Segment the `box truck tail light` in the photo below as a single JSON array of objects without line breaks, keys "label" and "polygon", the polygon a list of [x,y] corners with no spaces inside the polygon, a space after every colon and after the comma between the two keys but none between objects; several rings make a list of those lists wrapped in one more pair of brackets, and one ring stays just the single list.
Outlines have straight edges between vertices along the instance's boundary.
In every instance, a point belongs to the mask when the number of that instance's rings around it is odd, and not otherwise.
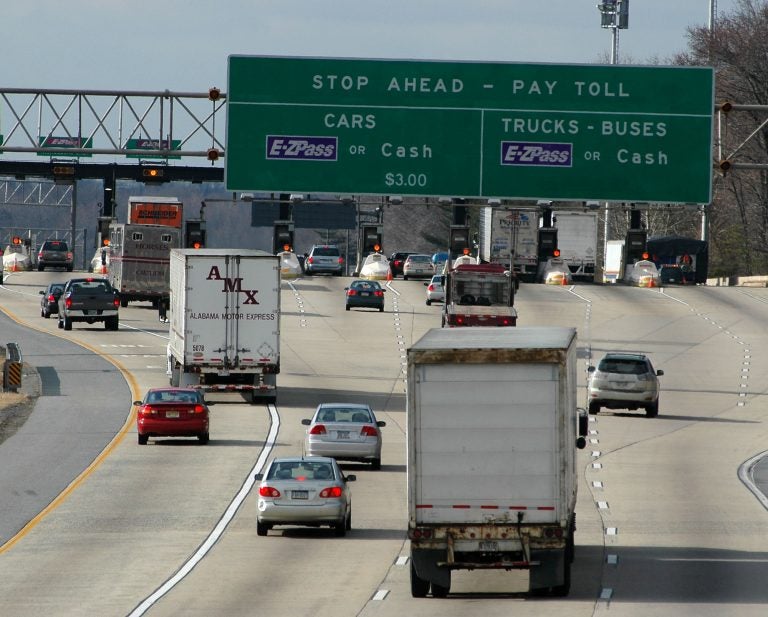
[{"label": "box truck tail light", "polygon": [[411,535],[412,539],[428,539],[432,537],[432,530],[428,528],[416,528],[412,530]]},{"label": "box truck tail light", "polygon": [[555,537],[558,538],[563,538],[563,529],[559,527],[555,528],[549,527],[545,529],[545,535],[549,538]]},{"label": "box truck tail light", "polygon": [[376,428],[372,426],[364,425],[361,430],[361,435],[364,436],[376,437],[378,434],[378,432]]},{"label": "box truck tail light", "polygon": [[325,426],[321,424],[316,424],[318,425],[313,426],[309,433],[311,435],[323,435],[327,434],[327,432]]}]

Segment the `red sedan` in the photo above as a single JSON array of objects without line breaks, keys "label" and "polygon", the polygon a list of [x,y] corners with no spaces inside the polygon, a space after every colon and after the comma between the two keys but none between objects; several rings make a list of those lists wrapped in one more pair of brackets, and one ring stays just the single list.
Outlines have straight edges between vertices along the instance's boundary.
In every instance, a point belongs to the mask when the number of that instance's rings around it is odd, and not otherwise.
[{"label": "red sedan", "polygon": [[137,418],[138,445],[147,445],[149,437],[171,436],[176,437],[197,437],[201,445],[207,444],[209,440],[209,409],[200,391],[189,388],[153,388],[148,391],[142,401],[134,401],[134,405],[138,407]]}]

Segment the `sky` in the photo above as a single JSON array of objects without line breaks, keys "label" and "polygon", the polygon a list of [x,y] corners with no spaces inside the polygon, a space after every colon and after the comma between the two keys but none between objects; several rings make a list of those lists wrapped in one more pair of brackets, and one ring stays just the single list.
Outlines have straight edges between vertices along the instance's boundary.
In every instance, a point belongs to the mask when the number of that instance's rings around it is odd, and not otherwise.
[{"label": "sky", "polygon": [[[226,92],[228,55],[322,56],[344,58],[392,58],[570,64],[607,62],[610,57],[612,34],[600,26],[599,0],[310,0],[66,0],[4,0],[2,12],[3,35],[0,39],[0,88],[143,91],[205,92],[213,85]],[[629,28],[619,32],[619,62],[635,64],[661,63],[687,48],[686,28],[708,25],[711,0],[630,0]],[[717,0],[719,14],[733,11],[739,0]]]}]

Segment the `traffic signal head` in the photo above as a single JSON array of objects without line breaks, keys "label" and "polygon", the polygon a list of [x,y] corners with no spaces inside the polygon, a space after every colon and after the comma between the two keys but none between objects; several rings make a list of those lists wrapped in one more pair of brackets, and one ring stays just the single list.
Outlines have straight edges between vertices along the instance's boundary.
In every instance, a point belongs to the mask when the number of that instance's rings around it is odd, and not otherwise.
[{"label": "traffic signal head", "polygon": [[160,166],[142,166],[140,180],[146,183],[159,183],[165,181],[165,170]]},{"label": "traffic signal head", "polygon": [[204,248],[206,239],[206,231],[203,221],[197,220],[190,220],[186,222],[185,237],[185,248],[190,248],[197,249]]}]

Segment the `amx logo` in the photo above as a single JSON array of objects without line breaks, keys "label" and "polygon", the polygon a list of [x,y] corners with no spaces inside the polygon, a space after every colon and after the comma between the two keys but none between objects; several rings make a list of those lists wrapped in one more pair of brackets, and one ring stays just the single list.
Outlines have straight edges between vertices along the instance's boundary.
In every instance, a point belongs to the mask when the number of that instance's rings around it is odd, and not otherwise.
[{"label": "amx logo", "polygon": [[220,280],[224,282],[222,291],[223,293],[232,292],[243,293],[246,297],[243,303],[244,305],[251,304],[260,304],[256,298],[258,290],[252,289],[242,289],[242,280],[241,276],[236,278],[222,277],[220,273],[218,266],[212,266],[206,279],[207,280]]},{"label": "amx logo", "polygon": [[571,167],[573,144],[569,143],[523,142],[511,142],[503,141],[501,145],[501,165],[528,166],[540,166]]},{"label": "amx logo", "polygon": [[332,161],[337,161],[338,137],[295,136],[267,135],[266,140],[266,159],[271,160],[309,160]]}]

